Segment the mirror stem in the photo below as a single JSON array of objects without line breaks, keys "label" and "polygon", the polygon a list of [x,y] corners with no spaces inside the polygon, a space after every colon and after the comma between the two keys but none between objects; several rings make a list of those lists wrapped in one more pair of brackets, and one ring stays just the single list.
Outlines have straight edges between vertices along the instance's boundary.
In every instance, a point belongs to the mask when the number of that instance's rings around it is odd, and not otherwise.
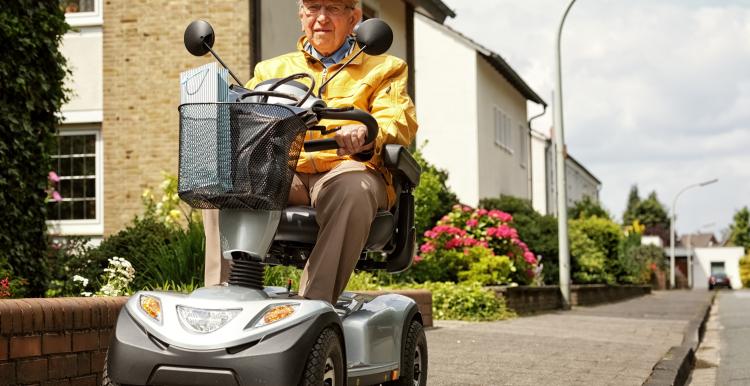
[{"label": "mirror stem", "polygon": [[329,78],[320,86],[317,97],[321,99],[322,92],[324,91],[326,85],[348,65],[364,51],[367,47],[366,45],[362,47],[361,47],[357,53],[353,56],[345,63]]},{"label": "mirror stem", "polygon": [[226,65],[221,59],[212,49],[207,43],[203,42],[204,45],[218,61],[225,69],[227,69],[232,78],[234,79],[238,86],[243,86],[243,84],[233,72]]}]

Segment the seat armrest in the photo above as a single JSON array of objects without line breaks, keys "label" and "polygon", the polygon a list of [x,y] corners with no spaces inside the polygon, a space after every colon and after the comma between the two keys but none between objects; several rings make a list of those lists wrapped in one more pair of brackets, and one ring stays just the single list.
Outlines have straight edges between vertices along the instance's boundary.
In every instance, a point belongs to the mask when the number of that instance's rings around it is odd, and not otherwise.
[{"label": "seat armrest", "polygon": [[421,172],[421,168],[407,149],[401,145],[395,144],[386,144],[384,147],[381,155],[384,163],[384,166],[392,172],[399,174],[402,178],[410,183],[414,188],[418,185]]}]

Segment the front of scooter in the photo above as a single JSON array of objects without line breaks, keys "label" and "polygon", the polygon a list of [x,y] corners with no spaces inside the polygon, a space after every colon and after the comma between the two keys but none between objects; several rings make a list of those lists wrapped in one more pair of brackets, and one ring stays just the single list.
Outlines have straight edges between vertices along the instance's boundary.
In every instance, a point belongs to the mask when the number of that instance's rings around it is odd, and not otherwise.
[{"label": "front of scooter", "polygon": [[[283,290],[263,287],[264,261],[276,232],[301,149],[315,151],[338,148],[334,139],[303,142],[305,133],[323,119],[361,121],[368,129],[367,142],[373,141],[379,128],[371,114],[355,109],[331,109],[311,92],[315,89],[314,79],[307,74],[295,74],[286,78],[263,83],[252,91],[233,85],[231,103],[189,103],[179,106],[180,122],[178,190],[181,198],[195,209],[219,209],[219,222],[223,257],[232,261],[228,284],[198,289],[190,294],[154,291],[141,291],[132,296],[120,312],[108,353],[103,378],[103,385],[148,385],[155,384],[204,385],[287,385],[346,384],[346,363],[341,320],[328,302],[292,298]],[[211,49],[214,38],[213,28],[205,22],[196,20],[185,31],[185,45],[192,54],[200,56],[210,52],[224,65]],[[308,86],[298,82],[308,77],[312,84]]]}]

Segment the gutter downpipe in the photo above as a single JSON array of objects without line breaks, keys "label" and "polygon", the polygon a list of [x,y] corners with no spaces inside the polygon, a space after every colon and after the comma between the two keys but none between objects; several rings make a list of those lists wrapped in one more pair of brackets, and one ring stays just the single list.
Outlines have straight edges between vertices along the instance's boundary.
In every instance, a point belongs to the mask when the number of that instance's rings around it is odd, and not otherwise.
[{"label": "gutter downpipe", "polygon": [[532,121],[542,116],[546,113],[547,105],[544,103],[542,103],[543,108],[542,112],[529,118],[527,122],[529,133],[528,149],[527,153],[529,158],[527,161],[528,169],[527,176],[528,174],[528,190],[530,198],[533,204],[533,176],[532,172],[533,168],[532,162],[533,158],[532,154],[533,146],[532,142],[533,138],[531,134],[532,126],[531,127]]}]

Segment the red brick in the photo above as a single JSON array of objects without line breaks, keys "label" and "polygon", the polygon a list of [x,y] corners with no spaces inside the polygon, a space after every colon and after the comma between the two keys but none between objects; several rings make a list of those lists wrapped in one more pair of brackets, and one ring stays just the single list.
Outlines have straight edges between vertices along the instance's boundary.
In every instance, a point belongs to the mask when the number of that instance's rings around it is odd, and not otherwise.
[{"label": "red brick", "polygon": [[91,364],[92,372],[100,372],[103,370],[106,356],[106,352],[98,351],[93,353],[92,352],[91,360]]},{"label": "red brick", "polygon": [[58,300],[61,304],[63,308],[63,320],[65,330],[70,330],[74,328],[74,318],[75,304],[68,299],[70,298],[63,298]]},{"label": "red brick", "polygon": [[0,334],[5,335],[10,335],[12,331],[12,327],[13,319],[11,308],[8,301],[0,301]]},{"label": "red brick", "polygon": [[42,306],[38,299],[21,299],[22,302],[27,304],[31,307],[32,315],[32,331],[37,332],[42,331],[44,327],[44,316]]},{"label": "red brick", "polygon": [[99,336],[100,336],[99,340],[100,348],[105,349],[109,348],[108,347],[112,337],[113,329],[104,329],[99,331]]},{"label": "red brick", "polygon": [[95,375],[89,375],[89,376],[74,378],[70,379],[70,385],[73,386],[97,386],[97,376]]},{"label": "red brick", "polygon": [[9,347],[8,337],[0,336],[0,361],[4,361],[8,359]]},{"label": "red brick", "polygon": [[15,363],[11,362],[9,363],[0,363],[0,385],[12,385],[16,383],[16,378],[15,373],[16,367]]},{"label": "red brick", "polygon": [[19,300],[15,300],[16,304],[21,311],[22,319],[22,328],[21,332],[25,334],[33,333],[33,323],[34,313],[32,307],[28,304],[22,300],[18,299]]},{"label": "red brick", "polygon": [[42,386],[70,386],[70,382],[67,378],[62,380],[57,380],[44,382],[43,381]]},{"label": "red brick", "polygon": [[48,379],[56,379],[74,377],[78,375],[77,360],[77,355],[73,354],[53,356],[48,357]]},{"label": "red brick", "polygon": [[74,308],[74,329],[89,329],[91,326],[91,313],[90,308],[85,299],[79,298],[68,298]]},{"label": "red brick", "polygon": [[86,302],[89,306],[91,314],[91,328],[99,328],[101,325],[101,315],[103,307],[102,306],[102,302],[100,302],[98,298],[86,298]]},{"label": "red brick", "polygon": [[75,352],[86,351],[90,351],[98,349],[99,343],[99,335],[98,331],[94,330],[90,330],[88,331],[77,331],[73,332],[72,341],[72,351]]},{"label": "red brick", "polygon": [[25,361],[19,361],[17,364],[17,382],[22,383],[29,383],[47,380],[47,358],[41,358]]},{"label": "red brick", "polygon": [[[87,352],[83,353],[77,353],[77,361],[78,375],[87,375],[92,373],[91,360],[91,354]],[[97,369],[100,370],[102,369]]]},{"label": "red brick", "polygon": [[3,302],[5,302],[9,307],[11,313],[12,319],[12,328],[11,332],[14,334],[22,334],[23,328],[23,318],[21,310],[15,300],[7,300]]},{"label": "red brick", "polygon": [[54,327],[54,316],[55,304],[48,299],[39,299],[39,302],[42,308],[43,314],[44,326],[43,328],[45,332],[58,331]]},{"label": "red brick", "polygon": [[71,352],[71,334],[67,333],[49,333],[43,335],[42,340],[42,353],[46,355],[48,354],[65,353]]},{"label": "red brick", "polygon": [[34,335],[32,336],[14,336],[10,338],[10,354],[9,356],[11,359],[35,356],[41,356],[41,335]]}]

